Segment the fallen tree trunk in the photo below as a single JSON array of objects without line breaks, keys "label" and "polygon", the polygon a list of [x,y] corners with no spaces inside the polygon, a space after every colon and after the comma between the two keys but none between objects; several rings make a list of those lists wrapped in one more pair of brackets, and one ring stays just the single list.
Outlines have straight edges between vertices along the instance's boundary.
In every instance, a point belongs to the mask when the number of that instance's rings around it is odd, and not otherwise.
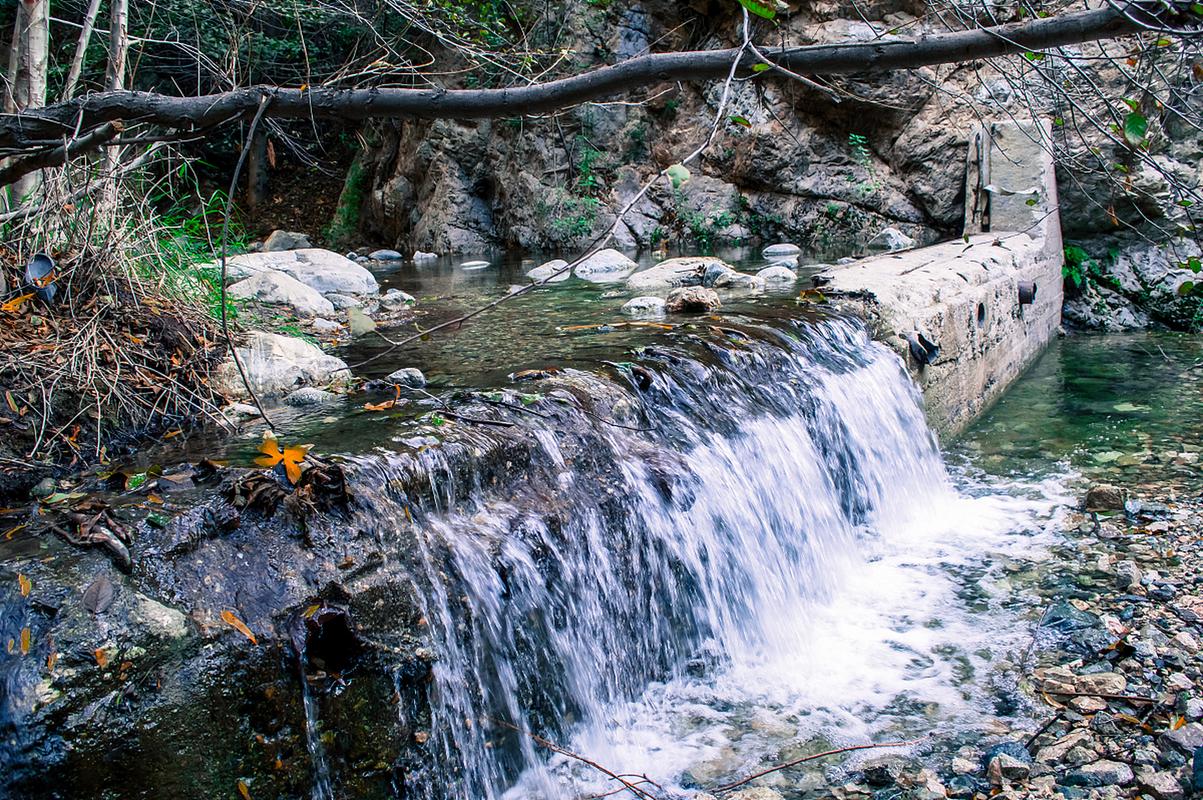
[{"label": "fallen tree trunk", "polygon": [[[544,113],[667,81],[692,81],[725,78],[740,50],[730,49],[649,54],[566,78],[519,87],[490,89],[311,88],[249,87],[205,96],[183,97],[135,91],[109,91],[14,114],[0,115],[0,148],[41,147],[74,131],[117,120],[183,129],[214,125],[254,114],[264,96],[270,97],[268,115],[278,118],[316,118],[354,120],[396,117],[427,118],[481,118]],[[1175,24],[1185,30],[1201,21],[1192,17],[1188,5],[1180,3],[1153,14],[1138,4],[1111,6],[986,28],[928,35],[912,39],[891,37],[871,41],[761,50],[775,63],[798,74],[817,75],[866,73],[967,61],[1069,45],[1132,34],[1153,26]],[[737,74],[750,77],[759,59],[745,51]]]}]

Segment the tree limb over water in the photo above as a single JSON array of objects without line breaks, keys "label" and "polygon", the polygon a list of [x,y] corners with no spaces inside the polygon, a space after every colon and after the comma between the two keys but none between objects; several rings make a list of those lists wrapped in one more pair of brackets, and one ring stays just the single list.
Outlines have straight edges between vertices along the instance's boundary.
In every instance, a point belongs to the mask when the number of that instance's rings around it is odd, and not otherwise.
[{"label": "tree limb over water", "polygon": [[[107,122],[147,123],[182,130],[208,126],[253,115],[265,97],[271,97],[269,116],[280,118],[315,118],[357,120],[376,118],[487,118],[545,113],[588,101],[599,100],[665,81],[694,81],[724,78],[730,70],[733,59],[739,58],[737,76],[751,77],[762,62],[759,56],[742,48],[649,54],[566,78],[519,87],[490,89],[314,88],[248,87],[205,96],[181,97],[146,92],[120,91],[101,92],[35,109],[0,115],[0,149],[60,148],[64,142]],[[758,52],[777,66],[804,76],[867,73],[975,60],[1072,45],[1153,30],[1171,29],[1180,34],[1199,33],[1201,21],[1188,2],[1171,3],[1131,2],[1014,23],[925,36],[783,48],[758,48]]]}]

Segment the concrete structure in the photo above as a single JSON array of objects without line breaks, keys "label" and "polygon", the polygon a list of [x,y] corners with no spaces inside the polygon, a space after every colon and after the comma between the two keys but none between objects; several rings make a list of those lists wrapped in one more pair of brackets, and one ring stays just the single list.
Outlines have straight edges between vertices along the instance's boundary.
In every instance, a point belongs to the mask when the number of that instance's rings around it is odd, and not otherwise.
[{"label": "concrete structure", "polygon": [[966,198],[966,239],[857,261],[822,272],[813,280],[824,292],[868,319],[876,337],[898,350],[924,394],[928,420],[941,435],[955,435],[991,405],[1042,351],[1059,329],[1062,300],[1062,248],[1053,162],[1043,145],[1050,141],[1048,129],[1005,123],[981,130],[971,141]]}]

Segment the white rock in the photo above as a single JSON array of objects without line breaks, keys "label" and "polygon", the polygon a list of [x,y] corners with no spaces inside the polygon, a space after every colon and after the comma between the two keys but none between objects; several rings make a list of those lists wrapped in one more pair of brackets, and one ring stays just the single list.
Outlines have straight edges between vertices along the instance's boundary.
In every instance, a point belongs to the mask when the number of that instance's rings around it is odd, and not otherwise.
[{"label": "white rock", "polygon": [[668,259],[631,275],[627,280],[628,289],[641,290],[675,287],[701,284],[707,271],[716,266],[728,269],[732,269],[719,259],[714,257],[698,256]]},{"label": "white rock", "polygon": [[[252,388],[263,396],[282,394],[299,386],[310,385],[322,386],[343,381],[351,377],[345,362],[322,351],[320,347],[302,339],[265,332],[252,332],[247,337],[246,346],[236,348]],[[236,366],[231,359],[218,366],[214,376],[214,388],[228,397],[240,398],[247,396]]]},{"label": "white rock", "polygon": [[412,261],[417,262],[434,260],[439,257],[438,254],[431,252],[426,252],[419,250],[413,254]]},{"label": "white rock", "polygon": [[351,308],[362,308],[364,304],[360,299],[353,296],[336,293],[330,293],[325,295],[326,299],[330,301],[336,310],[342,311]]},{"label": "white rock", "polygon": [[795,283],[798,277],[796,272],[788,267],[777,265],[764,268],[757,272],[755,277],[759,278],[766,283],[773,284]]},{"label": "white rock", "polygon": [[390,249],[381,249],[371,252],[368,256],[369,259],[379,261],[397,261],[403,259],[403,255],[398,251]]},{"label": "white rock", "polygon": [[312,247],[308,237],[303,233],[275,230],[264,242],[261,250],[268,252],[280,252]]},{"label": "white rock", "polygon": [[287,274],[275,271],[264,271],[253,275],[228,287],[228,296],[238,299],[250,299],[265,303],[291,306],[298,316],[309,317],[333,314],[335,309],[331,303],[316,290],[304,284]]},{"label": "white rock", "polygon": [[321,293],[374,294],[379,290],[379,285],[372,273],[362,266],[339,254],[319,248],[311,248],[283,252],[247,254],[228,259],[227,274],[235,278],[244,278],[257,273],[273,270],[285,273]]},{"label": "white rock", "polygon": [[566,280],[571,276],[571,270],[560,271],[567,266],[568,262],[562,259],[556,259],[544,263],[530,270],[526,274],[527,277],[536,282],[558,282]]},{"label": "white rock", "polygon": [[130,613],[131,621],[145,628],[154,636],[165,639],[181,639],[188,634],[187,618],[182,612],[164,605],[140,593],[135,593],[134,604]]},{"label": "white rock", "polygon": [[252,418],[261,416],[259,410],[253,405],[245,403],[235,402],[222,408],[221,411],[224,416],[237,419],[242,418]]},{"label": "white rock", "polygon": [[380,302],[383,307],[390,310],[398,310],[406,307],[410,305],[416,304],[416,298],[405,292],[395,289],[389,289],[385,294],[380,297]]},{"label": "white rock", "polygon": [[319,317],[314,319],[309,325],[316,333],[333,333],[341,330],[343,326],[337,322]]},{"label": "white rock", "polygon": [[575,267],[575,274],[579,277],[596,282],[601,282],[621,279],[634,270],[637,266],[635,262],[615,249],[604,249],[589,256]]},{"label": "white rock", "polygon": [[797,245],[790,243],[777,243],[764,248],[762,255],[767,258],[774,259],[778,259],[784,257],[795,257],[801,253],[801,248]]},{"label": "white rock", "polygon": [[337,399],[339,395],[314,387],[302,387],[288,394],[283,400],[285,404],[298,407],[317,405]]},{"label": "white rock", "polygon": [[489,266],[489,262],[482,260],[473,260],[471,261],[462,262],[459,266],[461,268],[471,270],[482,269]]},{"label": "white rock", "polygon": [[914,239],[904,234],[895,227],[886,227],[868,242],[868,247],[873,250],[892,252],[908,249],[914,247],[916,243]]},{"label": "white rock", "polygon": [[663,317],[666,313],[666,301],[662,298],[651,296],[640,296],[627,301],[621,308],[621,313],[628,316],[644,318],[649,317]]}]

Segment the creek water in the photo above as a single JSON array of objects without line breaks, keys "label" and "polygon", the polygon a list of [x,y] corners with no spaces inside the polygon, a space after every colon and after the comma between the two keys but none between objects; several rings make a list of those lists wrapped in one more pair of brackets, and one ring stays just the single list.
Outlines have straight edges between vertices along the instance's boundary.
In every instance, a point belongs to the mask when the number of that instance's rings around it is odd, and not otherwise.
[{"label": "creek water", "polygon": [[[949,746],[1034,726],[1016,686],[1043,600],[1033,592],[1046,551],[1058,543],[1058,516],[1084,479],[1138,473],[1152,480],[1198,486],[1199,441],[1203,441],[1203,350],[1195,339],[1165,335],[1075,337],[1058,341],[992,411],[956,442],[937,443],[926,424],[917,392],[895,353],[869,339],[862,324],[796,298],[798,288],[728,296],[719,313],[659,327],[624,327],[617,309],[630,294],[619,285],[572,280],[541,288],[456,330],[383,356],[357,372],[373,377],[403,366],[421,366],[433,394],[385,412],[365,409],[363,395],[312,408],[272,410],[283,439],[308,442],[344,463],[356,500],[353,516],[312,539],[370,538],[411,588],[417,624],[397,618],[393,627],[413,629],[435,656],[423,708],[382,703],[361,713],[388,716],[420,742],[423,754],[404,775],[405,795],[438,800],[547,800],[612,793],[617,784],[575,758],[549,750],[536,735],[611,769],[659,784],[666,796],[714,788],[771,765],[842,745],[919,740],[911,749]],[[505,294],[530,265],[504,261],[477,271],[447,261],[381,271],[382,282],[416,294],[424,328]],[[337,737],[321,717],[322,698],[306,684],[302,691],[312,798],[343,797]],[[249,462],[259,431],[240,439],[194,439],[143,452],[146,464],[209,456]],[[789,798],[804,797],[822,771],[854,767],[855,756],[832,764],[821,761],[760,779]],[[386,352],[387,345],[367,340],[340,353],[351,363]],[[443,415],[447,404],[504,426],[475,424]],[[380,654],[402,696],[405,666]],[[744,270],[764,265],[752,254],[725,255]],[[542,380],[513,380],[524,370],[547,370]],[[387,639],[389,622],[373,621],[372,637]]]}]

